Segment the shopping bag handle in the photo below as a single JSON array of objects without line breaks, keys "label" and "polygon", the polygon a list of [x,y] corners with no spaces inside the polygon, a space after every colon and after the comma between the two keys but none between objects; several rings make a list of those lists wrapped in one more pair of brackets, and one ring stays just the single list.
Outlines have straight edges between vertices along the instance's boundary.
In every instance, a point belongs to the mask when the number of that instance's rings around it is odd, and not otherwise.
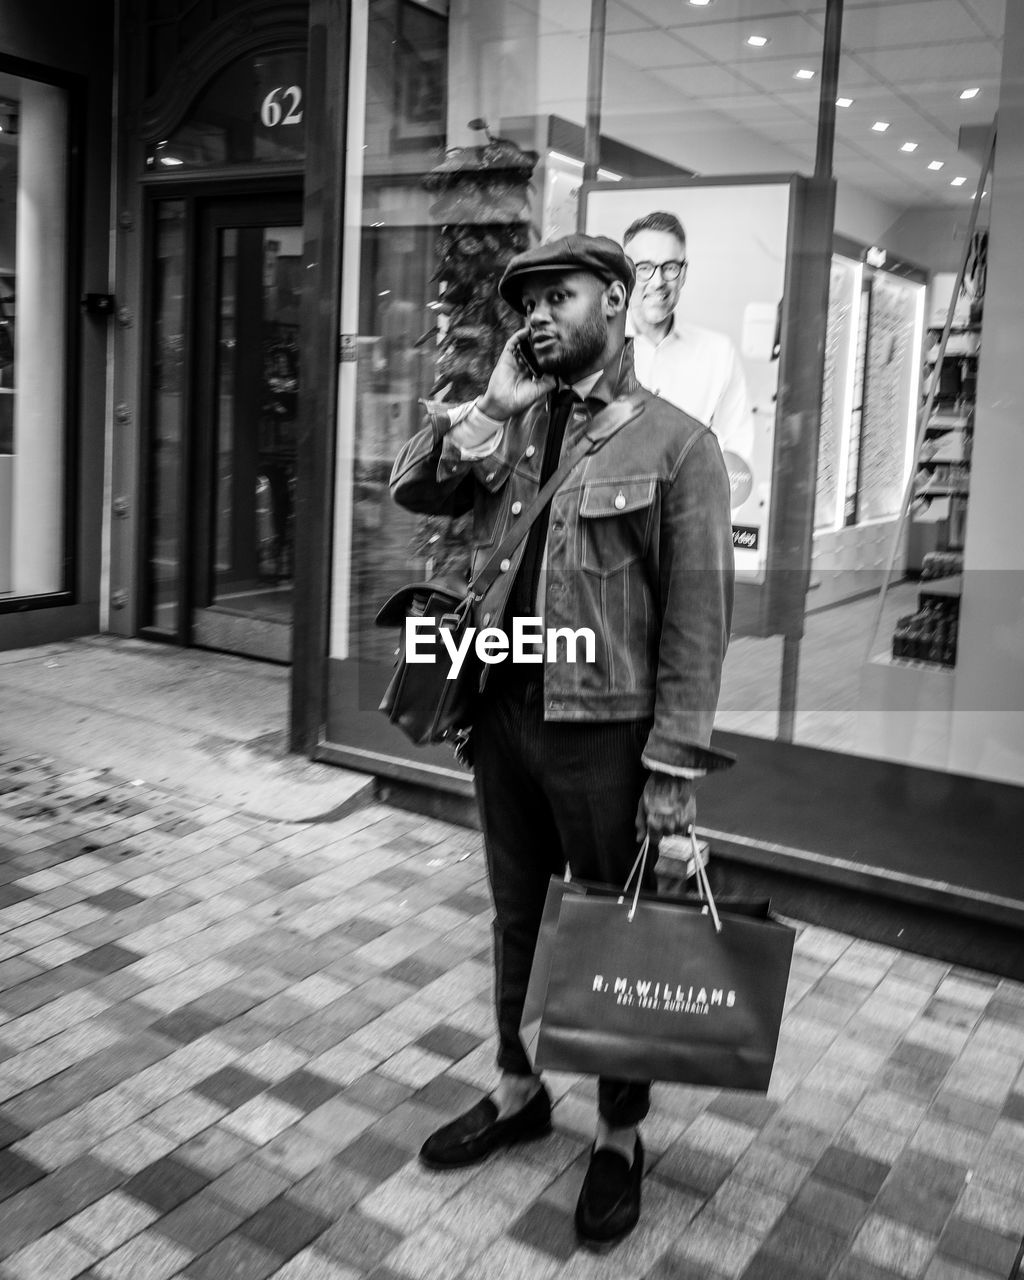
[{"label": "shopping bag handle", "polygon": [[697,888],[699,897],[706,902],[717,933],[721,932],[722,926],[714,900],[706,867],[700,855],[694,829],[691,825],[689,834],[691,849],[691,857],[694,863]]},{"label": "shopping bag handle", "polygon": [[[698,897],[705,902],[717,934],[723,930],[712,892],[706,868],[700,855],[694,828],[691,824],[689,835],[692,859],[694,863]],[[632,924],[637,907],[650,843],[649,832],[645,836],[633,865],[627,877],[618,901],[620,906],[624,901],[635,875],[636,883],[633,898],[627,918]]]},{"label": "shopping bag handle", "polygon": [[628,921],[632,923],[637,906],[645,869],[650,840],[649,832],[644,838],[637,856],[624,884],[622,894],[619,898],[619,904],[623,903],[634,876],[636,876],[636,886],[632,903],[628,915]]}]

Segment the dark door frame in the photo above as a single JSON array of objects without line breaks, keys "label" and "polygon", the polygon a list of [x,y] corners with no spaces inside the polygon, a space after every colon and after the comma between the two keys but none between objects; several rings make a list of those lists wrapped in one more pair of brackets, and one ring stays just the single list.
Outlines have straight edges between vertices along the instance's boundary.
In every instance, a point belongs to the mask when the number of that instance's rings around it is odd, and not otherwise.
[{"label": "dark door frame", "polygon": [[340,304],[344,217],[345,160],[347,146],[351,0],[310,0],[307,77],[306,180],[304,212],[305,262],[311,285],[304,294],[301,321],[303,337],[303,377],[299,395],[295,554],[297,570],[295,578],[290,748],[313,759],[325,739],[334,462],[340,349]]},{"label": "dark door frame", "polygon": [[204,393],[209,404],[210,385],[203,382],[215,374],[211,336],[215,330],[211,313],[204,329],[204,298],[210,297],[201,275],[203,262],[210,260],[210,243],[204,245],[207,210],[237,210],[223,226],[256,226],[293,223],[301,226],[303,178],[298,174],[276,175],[263,181],[197,178],[191,181],[154,183],[145,190],[145,255],[143,267],[143,295],[144,337],[142,347],[143,385],[138,489],[140,514],[136,573],[140,588],[140,614],[147,617],[151,588],[148,565],[153,451],[152,426],[152,336],[154,293],[150,267],[154,247],[155,209],[160,200],[180,200],[186,205],[184,282],[186,287],[183,369],[186,391],[177,504],[184,517],[196,514],[197,520],[183,517],[179,553],[180,560],[177,627],[171,632],[146,623],[137,629],[142,638],[188,647],[191,643],[191,616],[201,585],[195,571],[201,539],[210,537],[212,495],[201,483],[200,449],[213,427],[200,425]]},{"label": "dark door frame", "polygon": [[[189,390],[189,425],[193,501],[187,509],[191,557],[184,576],[190,581],[190,610],[183,622],[191,643],[192,623],[191,612],[213,595],[212,543],[217,535],[215,508],[218,499],[216,469],[218,376],[217,341],[221,296],[219,272],[219,238],[222,231],[257,232],[268,226],[301,226],[301,197],[297,191],[293,195],[220,197],[196,203],[198,233],[194,265],[195,334],[198,344],[193,382]],[[236,300],[237,319],[245,326],[252,325],[258,299],[239,296]],[[235,368],[235,385],[250,383],[249,393],[258,396],[259,384],[250,353],[249,368]],[[239,552],[237,520],[233,518],[232,539],[233,560]],[[241,458],[236,431],[232,452],[237,463]],[[246,248],[247,236],[239,235],[239,254]],[[255,467],[250,489],[255,506]],[[238,350],[242,350],[241,329],[237,332]]]}]

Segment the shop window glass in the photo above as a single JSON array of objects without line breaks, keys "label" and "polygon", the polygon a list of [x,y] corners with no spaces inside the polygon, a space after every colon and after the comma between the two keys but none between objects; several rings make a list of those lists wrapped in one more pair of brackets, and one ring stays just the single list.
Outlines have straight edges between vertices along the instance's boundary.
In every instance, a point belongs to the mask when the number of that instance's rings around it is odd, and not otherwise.
[{"label": "shop window glass", "polygon": [[147,155],[146,166],[152,172],[184,172],[195,169],[253,163],[298,163],[305,155],[305,53],[302,49],[254,54],[235,62],[222,72],[198,99],[183,123],[167,138],[154,143]]},{"label": "shop window glass", "polygon": [[[384,592],[410,577],[464,571],[469,531],[465,521],[418,517],[393,505],[386,486],[393,458],[419,424],[421,397],[469,398],[479,393],[515,318],[496,300],[495,283],[510,255],[531,243],[586,227],[620,236],[630,220],[613,201],[588,213],[580,196],[584,177],[595,178],[604,192],[630,188],[653,209],[678,206],[680,185],[695,176],[704,184],[693,198],[693,285],[687,321],[726,328],[741,360],[749,363],[746,430],[761,413],[761,479],[752,474],[752,443],[736,463],[737,485],[768,528],[764,493],[770,467],[790,173],[811,168],[815,139],[816,91],[784,76],[780,49],[757,61],[738,21],[713,21],[696,7],[610,0],[604,29],[599,124],[594,128],[591,4],[544,0],[518,5],[371,0],[355,7],[347,243],[343,282],[343,358],[331,634],[332,678],[329,741],[401,755],[405,744],[375,710],[391,666],[394,637],[372,625]],[[814,68],[821,62],[821,14],[771,26]],[[763,576],[753,515],[740,556],[752,581]],[[775,186],[717,187],[718,176],[761,175],[773,168],[782,176]],[[751,711],[749,690],[740,674],[732,699],[745,716]],[[588,125],[598,141],[599,163],[586,175]],[[754,206],[764,210],[760,242],[743,219]],[[721,312],[723,296],[735,300],[728,316],[702,314],[710,297]],[[769,682],[764,721],[771,732],[777,678]],[[417,761],[449,766],[448,753],[417,753]],[[740,266],[754,255],[757,284]],[[788,121],[772,138],[772,111]]]},{"label": "shop window glass", "polygon": [[[962,665],[956,646],[964,567],[975,379],[985,352],[983,325],[984,266],[992,200],[999,195],[999,167],[980,184],[990,131],[1000,101],[1005,1],[936,0],[928,5],[845,6],[835,140],[837,201],[812,559],[793,720],[795,740],[802,744],[894,759],[931,768],[951,768],[955,691]],[[935,361],[956,272],[963,264],[967,275],[944,360]],[[937,399],[929,422],[922,415],[934,382]],[[976,191],[979,195],[974,240],[968,235]]]},{"label": "shop window glass", "polygon": [[64,88],[0,71],[0,598],[45,595],[65,590],[65,500],[67,221],[68,102]]},{"label": "shop window glass", "polygon": [[[409,754],[374,709],[390,667],[393,637],[374,630],[372,616],[387,585],[452,566],[464,552],[465,527],[411,516],[389,502],[389,463],[419,422],[419,396],[476,394],[509,319],[487,308],[500,264],[517,245],[587,227],[592,193],[650,189],[652,208],[683,201],[683,192],[756,175],[811,175],[815,163],[826,5],[822,0],[787,0],[786,6],[669,3],[665,0],[607,0],[604,30],[592,32],[590,0],[525,0],[514,5],[480,5],[467,0],[368,0],[355,6],[348,212],[342,308],[343,339],[331,640],[330,740],[386,755]],[[718,723],[724,729],[837,750],[877,754],[867,657],[881,608],[885,640],[913,596],[928,549],[956,554],[964,523],[954,519],[940,547],[909,525],[897,553],[899,591],[878,597],[897,534],[905,487],[917,470],[916,437],[939,292],[957,268],[987,132],[997,105],[1002,54],[1003,0],[936,0],[933,4],[846,5],[835,130],[836,233],[826,333],[799,333],[809,359],[824,337],[825,371],[817,472],[802,479],[813,545],[784,571],[809,574],[805,609],[798,606],[788,639],[736,630],[727,660]],[[746,368],[755,451],[730,475],[767,524],[784,436],[775,429],[782,296],[776,285],[745,294],[736,218],[718,218],[707,240],[694,213],[691,276],[705,270],[721,284],[714,298],[742,294],[741,314],[723,321],[687,286],[680,296],[678,320],[729,330]],[[937,369],[952,407],[977,371],[968,349],[958,369]],[[757,538],[754,518],[739,522],[738,560],[756,581],[765,566],[747,554]],[[592,72],[595,33],[603,50],[600,94]],[[448,755],[416,752],[415,762],[446,768]]]}]

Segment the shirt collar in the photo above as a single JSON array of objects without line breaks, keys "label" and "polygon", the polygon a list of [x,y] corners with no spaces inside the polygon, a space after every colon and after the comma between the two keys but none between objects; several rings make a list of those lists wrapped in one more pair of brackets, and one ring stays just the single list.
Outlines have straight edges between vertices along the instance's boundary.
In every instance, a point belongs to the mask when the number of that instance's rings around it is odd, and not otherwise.
[{"label": "shirt collar", "polygon": [[599,401],[606,405],[618,395],[625,393],[632,394],[640,388],[634,372],[633,343],[631,338],[627,337],[621,350],[604,369],[581,380],[573,385],[573,389],[582,398]]},{"label": "shirt collar", "polygon": [[604,370],[598,370],[598,371],[573,384],[572,388],[579,397],[583,400],[587,398],[603,375]]},{"label": "shirt collar", "polygon": [[631,316],[627,316],[627,337],[639,339],[656,347],[671,338],[679,337],[675,312],[670,317],[670,324],[662,338],[656,343],[638,332]]}]

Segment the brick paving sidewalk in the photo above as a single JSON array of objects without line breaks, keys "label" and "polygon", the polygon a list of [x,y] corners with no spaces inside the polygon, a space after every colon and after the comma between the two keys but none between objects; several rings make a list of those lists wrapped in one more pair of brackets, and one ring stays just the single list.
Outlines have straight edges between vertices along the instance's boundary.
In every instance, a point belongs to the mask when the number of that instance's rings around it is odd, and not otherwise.
[{"label": "brick paving sidewalk", "polygon": [[610,1280],[889,1280],[990,1280],[1010,1276],[1024,1227],[1024,987],[809,926],[800,929],[776,1070],[769,1096],[659,1086],[644,1135],[649,1155],[641,1228],[604,1259],[576,1249],[571,1219],[593,1126],[593,1082],[554,1075],[555,1135],[473,1169],[442,1175],[421,1170],[414,1155],[424,1137],[492,1082],[490,919],[478,834],[372,804],[335,821],[282,823],[38,756],[0,755],[0,1278],[157,1280],[173,1276],[250,1280],[478,1280],[606,1277]]}]

